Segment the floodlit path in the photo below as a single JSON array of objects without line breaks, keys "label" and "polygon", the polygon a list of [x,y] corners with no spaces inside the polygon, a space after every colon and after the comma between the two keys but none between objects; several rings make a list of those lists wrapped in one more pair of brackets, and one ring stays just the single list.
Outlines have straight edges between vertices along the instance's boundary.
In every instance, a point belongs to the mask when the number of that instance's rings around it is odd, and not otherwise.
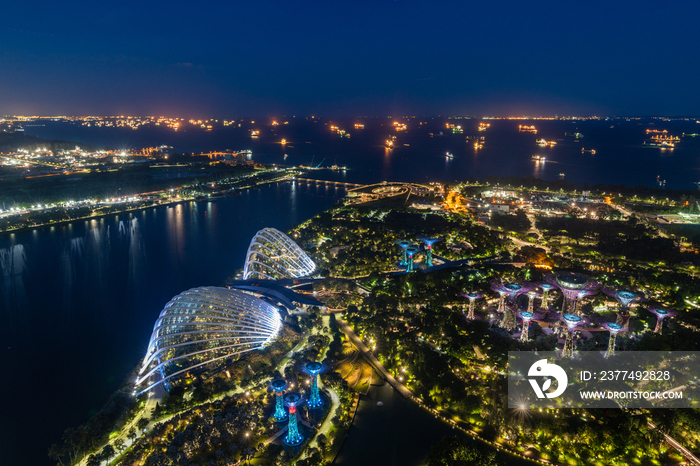
[{"label": "floodlit path", "polygon": [[348,324],[342,318],[337,318],[337,322],[340,329],[349,337],[352,342],[363,354],[390,384],[405,398],[411,398],[413,395],[411,391],[404,385],[395,379],[376,358],[369,349],[359,338]]},{"label": "floodlit path", "polygon": [[[675,449],[686,459],[689,464],[698,466],[700,463],[700,459],[674,439],[669,435],[662,432],[667,443]],[[653,429],[657,427],[650,421],[648,421],[648,425]]]}]

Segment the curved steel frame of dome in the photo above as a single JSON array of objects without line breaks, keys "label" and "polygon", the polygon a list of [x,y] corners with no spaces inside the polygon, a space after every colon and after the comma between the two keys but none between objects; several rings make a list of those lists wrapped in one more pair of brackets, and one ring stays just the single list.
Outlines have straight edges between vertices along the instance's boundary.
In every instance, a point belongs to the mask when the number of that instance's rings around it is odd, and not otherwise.
[{"label": "curved steel frame of dome", "polygon": [[[167,303],[157,320],[136,383],[136,395],[141,394],[162,383],[167,387],[169,381],[179,375],[212,362],[240,355],[263,347],[277,335],[281,326],[281,319],[276,307],[261,299],[237,290],[218,287],[201,287],[191,289],[180,294]],[[159,378],[144,388],[139,386],[153,375]]]},{"label": "curved steel frame of dome", "polygon": [[296,243],[283,233],[273,228],[264,228],[256,233],[251,242],[248,249],[244,266],[243,279],[263,279],[274,280],[284,278],[301,278],[312,274],[316,269],[316,265],[311,259]]}]

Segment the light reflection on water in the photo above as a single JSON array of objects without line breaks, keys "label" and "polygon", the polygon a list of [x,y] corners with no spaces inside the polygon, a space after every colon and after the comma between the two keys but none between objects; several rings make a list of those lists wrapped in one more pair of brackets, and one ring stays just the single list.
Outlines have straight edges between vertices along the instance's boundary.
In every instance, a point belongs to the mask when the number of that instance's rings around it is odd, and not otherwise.
[{"label": "light reflection on water", "polygon": [[[85,422],[89,411],[100,409],[112,391],[117,388],[142,357],[156,318],[164,306],[172,297],[189,288],[205,285],[219,285],[242,266],[248,244],[256,231],[267,226],[284,230],[331,207],[345,191],[313,187],[301,187],[286,183],[245,192],[242,198],[228,198],[202,203],[191,202],[63,225],[0,237],[0,375],[11,383],[0,384],[0,400],[13,400],[12,404],[4,405],[0,423],[0,451],[10,453],[0,463],[43,465],[53,464],[45,453],[49,445],[59,440],[64,429]],[[43,419],[30,427],[26,418]]]}]

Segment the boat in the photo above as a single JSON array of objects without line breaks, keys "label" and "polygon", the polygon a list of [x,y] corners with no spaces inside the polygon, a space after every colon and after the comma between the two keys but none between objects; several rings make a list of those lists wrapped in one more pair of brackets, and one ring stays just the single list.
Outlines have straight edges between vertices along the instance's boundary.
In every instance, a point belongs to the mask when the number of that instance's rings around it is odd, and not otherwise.
[{"label": "boat", "polygon": [[657,147],[663,149],[673,149],[676,145],[672,142],[668,141],[654,142],[656,141],[644,141],[642,145],[646,147]]},{"label": "boat", "polygon": [[585,148],[582,148],[581,152],[584,153],[592,153],[590,154],[594,155],[596,154],[596,150],[592,149],[588,150],[585,150]]},{"label": "boat", "polygon": [[282,145],[285,145],[286,143],[286,139],[282,139],[281,142]]},{"label": "boat", "polygon": [[478,129],[480,131],[486,131],[490,126],[490,124],[484,123],[480,123]]},{"label": "boat", "polygon": [[390,139],[385,141],[385,146],[390,149],[393,149],[394,145],[394,144],[393,140]]},{"label": "boat", "polygon": [[477,142],[474,143],[474,148],[477,149],[483,148],[483,143],[481,143],[477,141]]},{"label": "boat", "polygon": [[452,159],[453,158],[453,154],[450,152],[446,152],[446,156],[448,159]]},{"label": "boat", "polygon": [[687,133],[682,133],[682,136],[685,137],[696,137],[700,136],[700,134],[698,133],[691,133],[685,134]]},{"label": "boat", "polygon": [[440,133],[429,133],[429,136],[432,137],[443,137],[444,135],[442,131],[438,132]]},{"label": "boat", "polygon": [[536,143],[541,146],[550,146],[550,147],[557,144],[557,142],[555,141],[547,141],[544,139],[539,139],[535,141],[537,142]]},{"label": "boat", "polygon": [[286,160],[288,156],[288,154],[284,154],[284,160]]},{"label": "boat", "polygon": [[532,160],[536,161],[537,162],[545,162],[546,160],[546,158],[540,155],[532,155]]},{"label": "boat", "polygon": [[530,126],[519,125],[519,132],[527,132],[535,134],[537,134],[537,130],[535,126],[534,125]]},{"label": "boat", "polygon": [[585,136],[581,133],[577,132],[569,133],[571,132],[565,132],[565,136],[568,137],[572,137],[576,139],[580,139],[584,137]]}]

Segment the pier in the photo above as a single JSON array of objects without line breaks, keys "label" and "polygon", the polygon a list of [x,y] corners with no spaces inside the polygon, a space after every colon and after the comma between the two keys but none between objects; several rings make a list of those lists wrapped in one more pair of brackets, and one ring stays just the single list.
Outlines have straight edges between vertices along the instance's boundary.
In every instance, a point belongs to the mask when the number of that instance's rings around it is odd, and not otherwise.
[{"label": "pier", "polygon": [[292,181],[298,181],[299,183],[314,184],[318,185],[323,184],[329,186],[340,186],[348,188],[360,188],[365,186],[360,184],[354,183],[350,183],[338,181],[326,180],[311,179],[305,178],[292,178]]}]

